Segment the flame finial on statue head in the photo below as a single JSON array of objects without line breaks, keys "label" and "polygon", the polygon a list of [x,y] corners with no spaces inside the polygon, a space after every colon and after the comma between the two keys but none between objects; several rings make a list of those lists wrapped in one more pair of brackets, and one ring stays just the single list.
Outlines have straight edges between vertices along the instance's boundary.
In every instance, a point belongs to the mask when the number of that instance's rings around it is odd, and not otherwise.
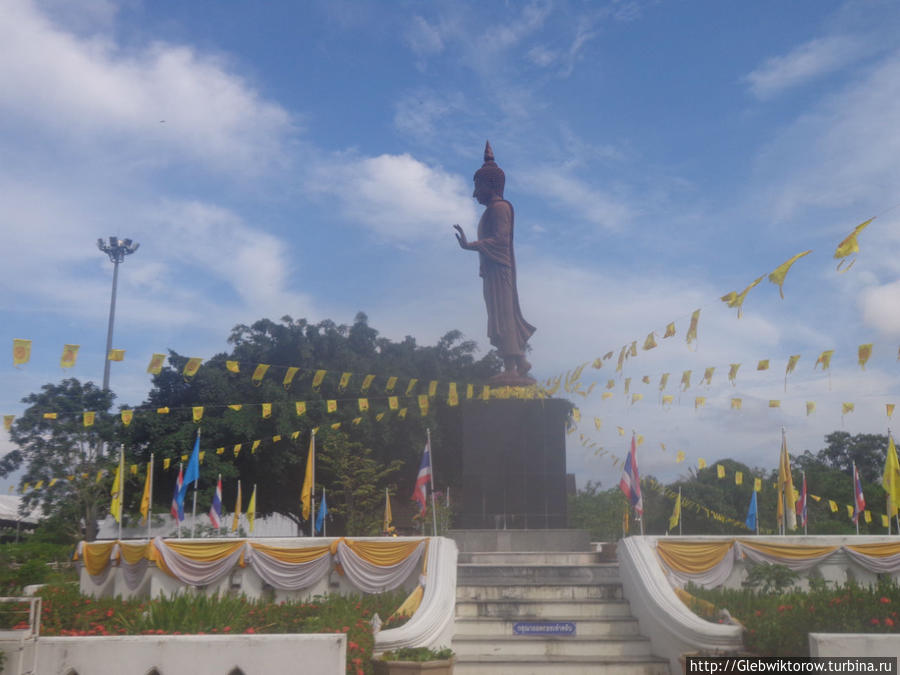
[{"label": "flame finial on statue head", "polygon": [[497,165],[492,148],[489,141],[486,141],[484,152],[484,162],[482,167],[475,173],[474,178],[475,182],[483,181],[497,192],[502,199],[505,185],[505,175],[502,169]]}]

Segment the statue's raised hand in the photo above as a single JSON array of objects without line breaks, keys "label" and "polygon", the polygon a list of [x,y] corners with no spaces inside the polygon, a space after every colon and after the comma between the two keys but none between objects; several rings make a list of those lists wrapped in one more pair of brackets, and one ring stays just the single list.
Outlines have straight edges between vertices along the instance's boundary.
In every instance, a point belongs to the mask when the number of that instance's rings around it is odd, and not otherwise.
[{"label": "statue's raised hand", "polygon": [[456,237],[461,248],[468,250],[469,246],[466,236],[463,230],[460,225],[456,224],[452,226],[456,231]]}]

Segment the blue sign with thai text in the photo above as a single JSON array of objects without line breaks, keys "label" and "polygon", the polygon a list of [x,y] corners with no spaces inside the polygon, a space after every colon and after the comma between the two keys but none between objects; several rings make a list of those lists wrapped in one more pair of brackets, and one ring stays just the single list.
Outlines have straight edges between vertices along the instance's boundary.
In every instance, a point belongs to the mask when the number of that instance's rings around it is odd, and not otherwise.
[{"label": "blue sign with thai text", "polygon": [[541,636],[554,635],[571,636],[576,634],[576,624],[573,622],[554,622],[541,621],[537,622],[516,622],[513,626],[513,635],[543,635]]}]

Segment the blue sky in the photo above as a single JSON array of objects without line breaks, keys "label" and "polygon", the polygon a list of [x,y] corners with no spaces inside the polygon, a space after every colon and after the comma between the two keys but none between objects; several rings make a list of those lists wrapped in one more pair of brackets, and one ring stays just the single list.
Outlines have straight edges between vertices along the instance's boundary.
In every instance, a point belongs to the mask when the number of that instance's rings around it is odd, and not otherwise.
[{"label": "blue sky", "polygon": [[[896,353],[900,338],[900,190],[900,6],[892,2],[396,2],[225,3],[209,1],[8,0],[0,5],[0,223],[5,237],[0,268],[3,315],[0,344],[32,338],[33,360],[24,368],[0,367],[0,409],[18,415],[22,397],[67,375],[100,381],[112,267],[93,242],[112,234],[140,241],[141,249],[121,266],[115,347],[127,349],[125,362],[113,364],[112,385],[121,403],[140,404],[149,388],[149,354],[166,350],[206,357],[223,350],[233,325],[286,315],[350,323],[361,309],[383,335],[429,343],[456,327],[487,349],[476,257],[458,249],[450,227],[457,222],[473,235],[479,210],[469,195],[486,138],[491,140],[517,214],[516,243],[522,312],[537,327],[531,359],[541,380],[676,323],[678,336],[628,362],[622,374],[588,368],[582,380],[599,382],[590,398],[575,397],[584,415],[580,432],[618,456],[626,449],[616,425],[643,434],[641,469],[669,481],[697,462],[732,457],[756,466],[774,466],[783,425],[793,451],[817,450],[829,431],[885,433],[884,403],[899,400]],[[784,301],[767,281],[748,294],[742,319],[717,299],[810,248],[787,277]],[[614,484],[620,470],[582,446],[578,432],[569,437],[569,468],[579,479]],[[879,216],[860,237],[861,253],[849,273],[836,273],[833,250],[858,222]],[[82,345],[78,365],[68,372],[57,365],[64,342]],[[685,345],[687,319],[702,307],[698,343]],[[812,366],[824,349],[836,349],[830,379]],[[661,408],[657,383],[669,371],[673,405]],[[865,372],[855,364],[860,343],[876,344]],[[791,354],[803,355],[785,391],[784,367]],[[645,399],[632,405],[622,390],[626,376]],[[693,369],[693,387],[679,394],[677,384],[685,369]],[[728,363],[743,363],[736,387],[726,381]],[[608,378],[617,379],[614,399],[599,397]],[[696,384],[709,365],[718,369],[711,385]],[[854,402],[857,410],[841,419],[841,402]],[[741,413],[728,409],[732,396],[744,399]],[[753,370],[762,358],[772,359],[770,372]],[[818,402],[815,415],[804,414],[807,400]],[[679,448],[689,461],[674,463]]]}]

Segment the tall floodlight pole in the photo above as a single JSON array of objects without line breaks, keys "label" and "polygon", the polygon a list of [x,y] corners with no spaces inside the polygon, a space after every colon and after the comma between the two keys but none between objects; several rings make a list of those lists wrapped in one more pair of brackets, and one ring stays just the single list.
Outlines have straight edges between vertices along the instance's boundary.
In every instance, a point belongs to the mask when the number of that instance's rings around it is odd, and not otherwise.
[{"label": "tall floodlight pole", "polygon": [[106,347],[104,359],[103,391],[109,390],[110,368],[109,356],[112,348],[113,328],[114,324],[118,270],[119,264],[124,261],[126,256],[134,253],[139,248],[139,244],[129,239],[120,240],[115,236],[110,236],[107,241],[99,237],[97,243],[99,250],[107,254],[114,267]]}]

